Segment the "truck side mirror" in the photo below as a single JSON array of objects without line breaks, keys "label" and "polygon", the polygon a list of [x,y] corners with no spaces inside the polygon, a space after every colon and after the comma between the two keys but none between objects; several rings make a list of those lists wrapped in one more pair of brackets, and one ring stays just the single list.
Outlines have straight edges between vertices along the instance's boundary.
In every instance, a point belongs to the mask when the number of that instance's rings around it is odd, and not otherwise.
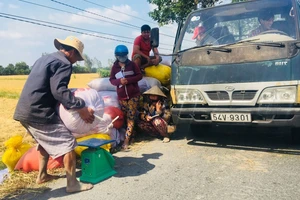
[{"label": "truck side mirror", "polygon": [[157,47],[159,46],[159,28],[152,28],[151,30],[150,41],[151,39],[150,43],[151,41],[151,46],[156,48]]}]

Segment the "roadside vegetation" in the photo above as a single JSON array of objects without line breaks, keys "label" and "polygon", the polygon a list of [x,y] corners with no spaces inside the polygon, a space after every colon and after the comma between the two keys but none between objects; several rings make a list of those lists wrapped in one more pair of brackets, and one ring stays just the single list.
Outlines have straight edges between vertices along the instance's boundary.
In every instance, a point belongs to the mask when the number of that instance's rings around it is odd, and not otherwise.
[{"label": "roadside vegetation", "polygon": [[[74,74],[95,73],[101,74],[101,77],[107,77],[109,74],[112,65],[114,61],[113,59],[108,59],[108,63],[107,66],[103,66],[101,62],[96,58],[91,59],[88,55],[84,54],[84,56],[85,60],[81,62],[78,62],[73,65],[73,72]],[[30,73],[32,66],[30,66],[25,62],[21,61],[23,62],[18,62],[15,64],[9,64],[5,67],[1,65],[0,66],[0,76],[3,75],[27,75]],[[17,77],[13,77],[13,79],[17,80]],[[44,53],[41,55],[45,55],[48,53]],[[10,77],[6,77],[7,79],[11,79]]]}]

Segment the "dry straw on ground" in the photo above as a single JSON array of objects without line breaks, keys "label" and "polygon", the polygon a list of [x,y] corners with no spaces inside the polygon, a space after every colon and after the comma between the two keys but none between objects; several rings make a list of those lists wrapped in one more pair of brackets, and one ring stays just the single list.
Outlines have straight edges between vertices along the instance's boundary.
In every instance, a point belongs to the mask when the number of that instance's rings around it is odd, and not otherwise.
[{"label": "dry straw on ground", "polygon": [[[15,171],[9,175],[1,186],[0,189],[0,199],[24,199],[23,195],[30,193],[31,198],[49,189],[46,185],[50,183],[39,184],[39,185],[35,183],[38,172],[34,171],[35,172],[26,173]],[[51,170],[50,174],[56,175],[60,175],[65,172],[64,171],[63,169],[58,169],[54,170]]]}]

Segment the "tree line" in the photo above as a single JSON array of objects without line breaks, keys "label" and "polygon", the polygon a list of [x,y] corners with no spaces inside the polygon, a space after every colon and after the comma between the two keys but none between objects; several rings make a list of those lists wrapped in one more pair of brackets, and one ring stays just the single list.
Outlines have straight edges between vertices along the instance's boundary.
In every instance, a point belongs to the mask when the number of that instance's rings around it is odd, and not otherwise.
[{"label": "tree line", "polygon": [[[84,59],[83,64],[84,65],[80,65],[77,61],[77,63],[73,65],[73,72],[74,74],[85,73],[98,73],[100,77],[108,77],[111,69],[111,67],[114,61],[113,59],[108,59],[108,64],[107,66],[103,66],[101,62],[97,58],[91,59],[88,55],[84,54],[85,61]],[[25,62],[21,61],[23,62],[18,62],[14,65],[15,64],[9,64],[5,67],[4,68],[1,64],[0,67],[0,75],[27,75],[31,72],[32,66],[30,66]],[[47,54],[49,53],[43,53],[42,56]]]}]

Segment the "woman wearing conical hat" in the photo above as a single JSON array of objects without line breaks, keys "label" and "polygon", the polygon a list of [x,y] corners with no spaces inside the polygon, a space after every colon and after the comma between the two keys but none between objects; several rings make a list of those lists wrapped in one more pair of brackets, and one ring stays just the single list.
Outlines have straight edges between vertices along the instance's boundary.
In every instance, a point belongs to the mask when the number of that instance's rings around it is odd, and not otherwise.
[{"label": "woman wearing conical hat", "polygon": [[163,142],[165,142],[165,143],[170,141],[170,135],[168,132],[168,123],[170,119],[171,115],[168,109],[166,109],[165,102],[166,98],[167,98],[165,94],[162,92],[158,86],[154,86],[151,88],[143,93],[144,101],[145,101],[143,107],[140,112],[138,118],[138,123],[137,123],[140,130],[152,136],[161,137],[163,138]]}]

